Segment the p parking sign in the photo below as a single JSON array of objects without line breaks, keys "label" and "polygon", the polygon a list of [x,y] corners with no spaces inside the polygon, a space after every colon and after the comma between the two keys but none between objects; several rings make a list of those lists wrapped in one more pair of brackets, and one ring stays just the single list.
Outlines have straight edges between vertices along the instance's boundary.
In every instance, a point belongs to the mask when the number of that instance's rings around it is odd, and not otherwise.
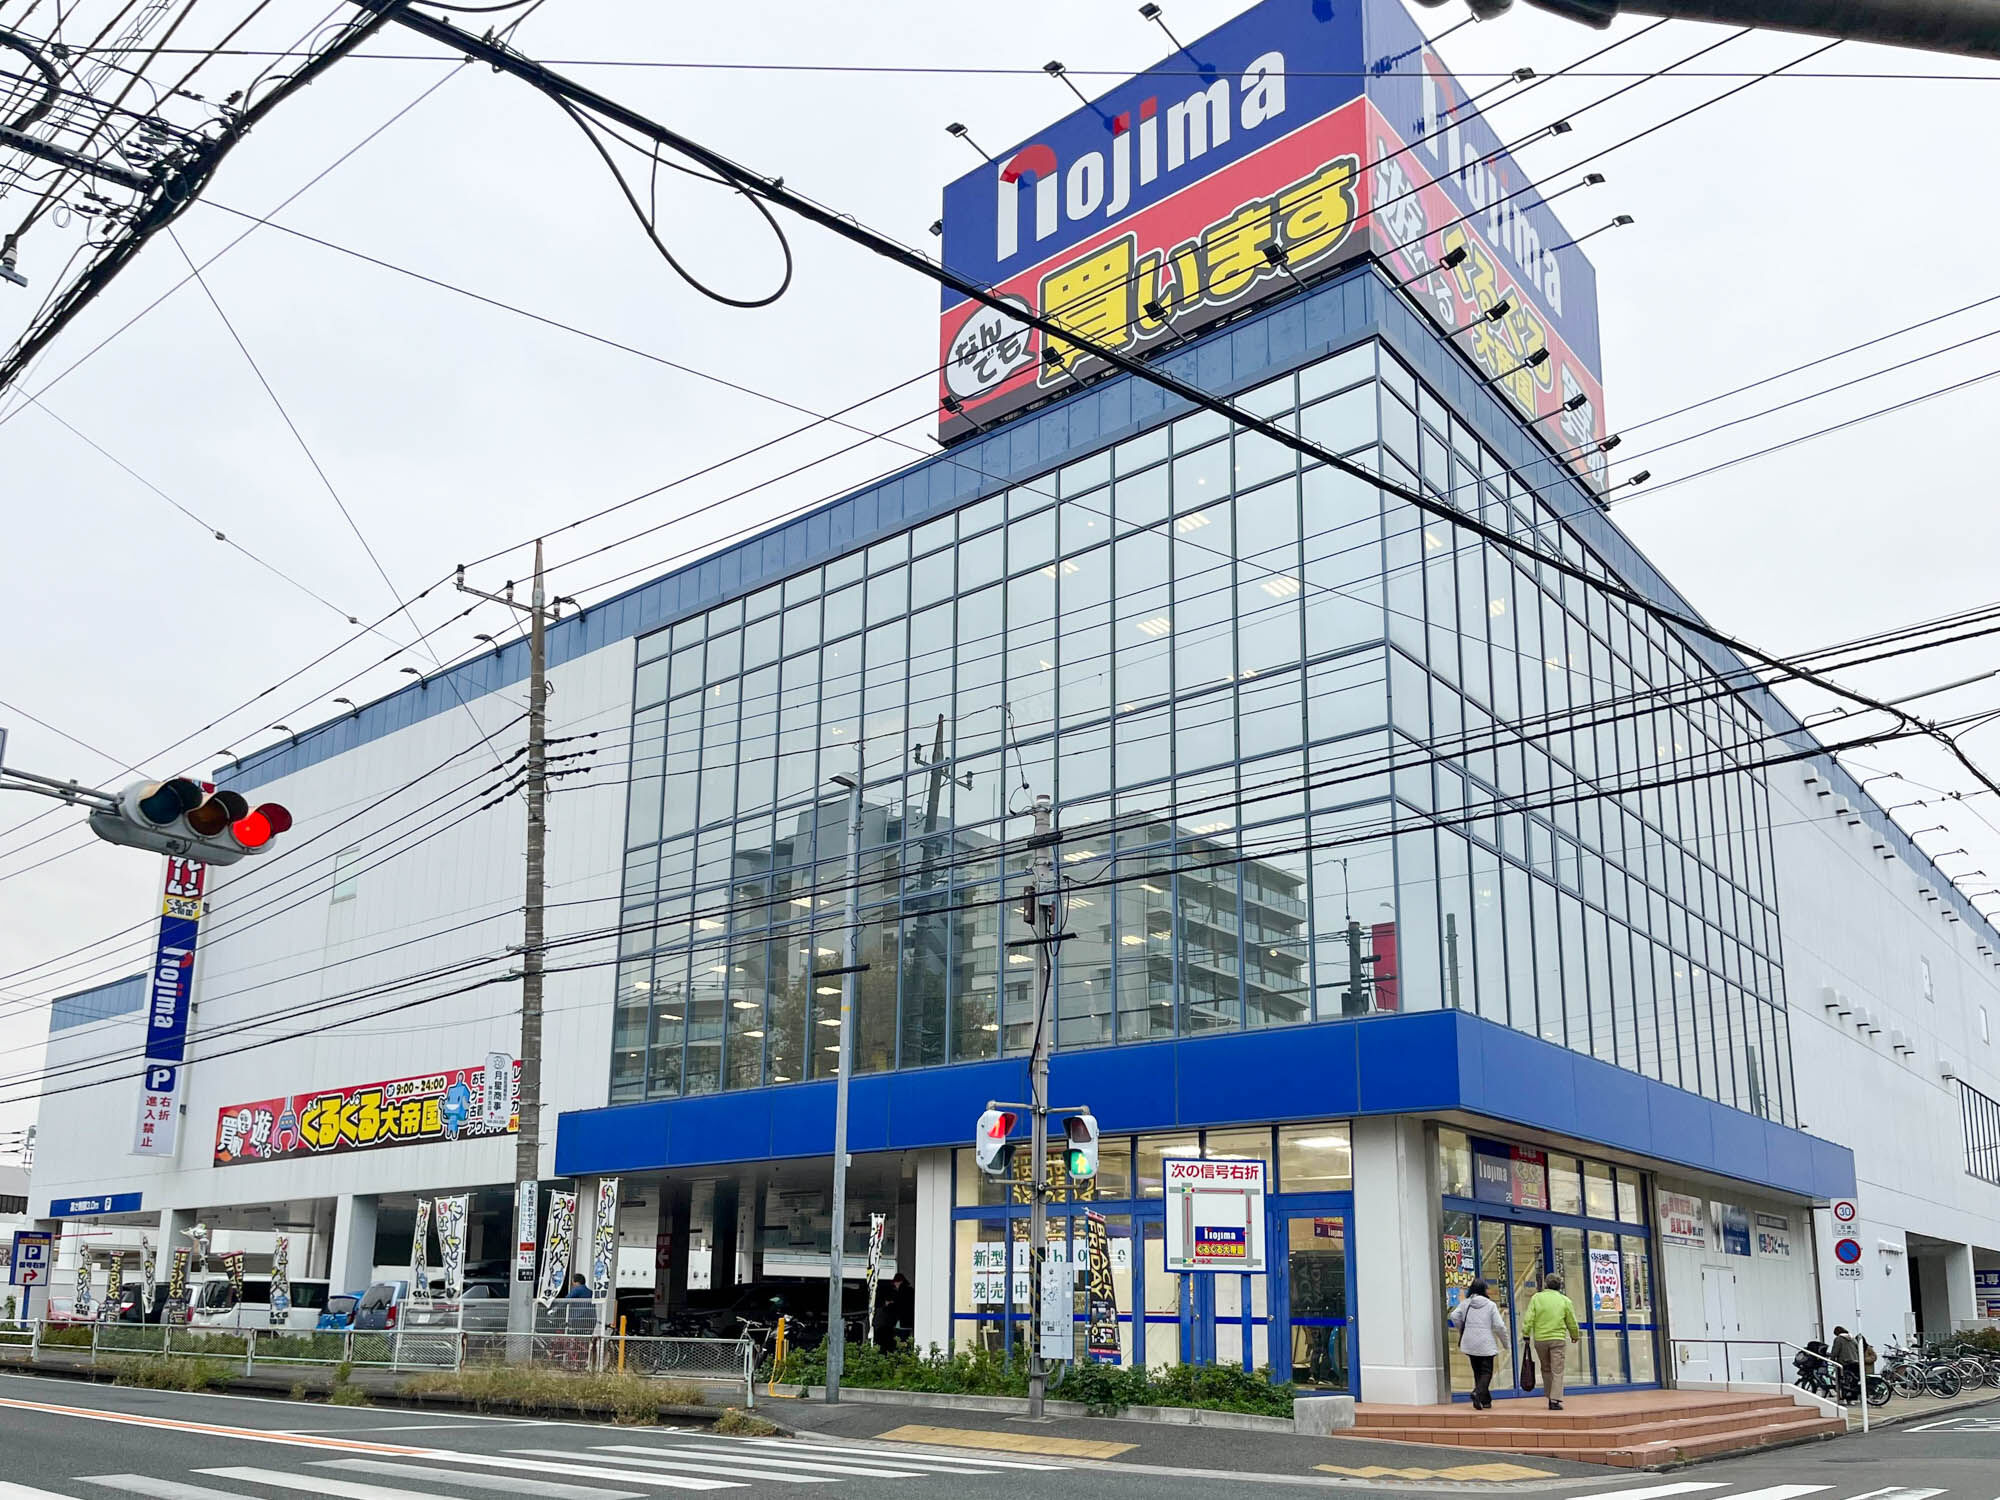
[{"label": "p parking sign", "polygon": [[52,1235],[45,1231],[17,1231],[14,1237],[11,1264],[11,1280],[14,1285],[30,1287],[47,1285],[52,1271]]}]

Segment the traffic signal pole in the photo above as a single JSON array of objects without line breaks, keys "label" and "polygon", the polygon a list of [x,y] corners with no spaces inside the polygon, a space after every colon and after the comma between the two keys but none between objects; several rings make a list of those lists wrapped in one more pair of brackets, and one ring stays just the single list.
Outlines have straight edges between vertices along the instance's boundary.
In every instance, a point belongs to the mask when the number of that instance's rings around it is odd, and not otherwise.
[{"label": "traffic signal pole", "polygon": [[[457,589],[526,613],[529,619],[529,700],[525,790],[526,839],[515,1200],[514,1220],[518,1234],[533,1230],[532,1222],[524,1225],[522,1207],[538,1192],[540,1153],[539,1133],[544,973],[546,831],[546,629],[548,614],[541,539],[536,539],[531,602],[525,607],[512,597],[512,582],[501,596],[468,587],[462,566],[457,576]],[[510,1267],[508,1334],[532,1335],[534,1313],[534,1281]],[[526,1337],[509,1337],[509,1362],[526,1362],[530,1353]]]},{"label": "traffic signal pole", "polygon": [[1030,1341],[1028,1417],[1038,1420],[1043,1414],[1048,1372],[1041,1345],[1043,1274],[1047,1245],[1049,1063],[1054,1022],[1054,945],[1052,929],[1056,886],[1053,855],[1052,799],[1041,793],[1034,800],[1033,883],[1030,894],[1037,1006],[1030,1065],[1032,1201],[1030,1219]]},{"label": "traffic signal pole", "polygon": [[[845,904],[846,937],[841,975],[841,1000],[837,1044],[836,1090],[828,1299],[828,1331],[825,1346],[825,1398],[828,1403],[839,1402],[846,1328],[844,1314],[844,1241],[847,1193],[849,1100],[856,987],[862,966],[859,951],[858,903],[863,816],[864,746],[858,742],[852,780],[847,782],[850,795]],[[815,972],[816,981],[825,971]],[[864,1341],[870,1330],[863,1328]]]}]

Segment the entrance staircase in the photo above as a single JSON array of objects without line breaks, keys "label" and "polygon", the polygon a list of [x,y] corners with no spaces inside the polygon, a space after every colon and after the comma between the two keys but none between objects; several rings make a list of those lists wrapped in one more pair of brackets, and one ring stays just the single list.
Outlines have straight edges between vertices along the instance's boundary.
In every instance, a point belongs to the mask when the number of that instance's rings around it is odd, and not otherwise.
[{"label": "entrance staircase", "polygon": [[1662,1390],[1600,1395],[1570,1394],[1560,1412],[1548,1410],[1542,1398],[1501,1399],[1488,1411],[1475,1411],[1466,1403],[1421,1407],[1359,1404],[1355,1426],[1342,1435],[1551,1457],[1626,1468],[1650,1468],[1841,1434],[1847,1430],[1844,1417],[1825,1415],[1818,1407],[1797,1405],[1789,1395],[1716,1391]]}]

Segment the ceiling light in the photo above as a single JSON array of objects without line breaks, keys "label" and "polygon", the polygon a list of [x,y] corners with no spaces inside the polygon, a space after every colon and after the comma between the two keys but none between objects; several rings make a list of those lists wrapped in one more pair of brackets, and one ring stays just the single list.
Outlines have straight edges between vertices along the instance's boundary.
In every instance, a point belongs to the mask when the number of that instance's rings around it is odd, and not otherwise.
[{"label": "ceiling light", "polygon": [[1156,638],[1171,632],[1172,626],[1170,617],[1162,615],[1138,622],[1136,628],[1149,637]]},{"label": "ceiling light", "polygon": [[732,1008],[739,1010],[756,1010],[760,1008],[760,1002],[746,1000],[737,1000],[732,1002]]},{"label": "ceiling light", "polygon": [[1301,585],[1297,578],[1287,575],[1282,575],[1263,580],[1260,586],[1268,594],[1275,598],[1282,599],[1293,597],[1300,591]]}]

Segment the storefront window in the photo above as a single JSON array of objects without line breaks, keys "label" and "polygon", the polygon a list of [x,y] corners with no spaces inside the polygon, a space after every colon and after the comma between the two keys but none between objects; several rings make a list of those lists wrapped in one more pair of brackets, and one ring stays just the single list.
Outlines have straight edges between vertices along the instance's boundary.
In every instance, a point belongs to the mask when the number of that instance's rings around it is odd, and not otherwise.
[{"label": "storefront window", "polygon": [[1550,1190],[1550,1206],[1553,1212],[1580,1216],[1584,1213],[1582,1188],[1579,1176],[1579,1165],[1576,1158],[1564,1155],[1552,1155],[1549,1160]]},{"label": "storefront window", "polygon": [[1138,1194],[1141,1198],[1160,1198],[1164,1191],[1164,1172],[1163,1159],[1168,1156],[1197,1156],[1201,1155],[1199,1137],[1195,1132],[1177,1134],[1142,1136],[1137,1141],[1137,1165],[1136,1169]]},{"label": "storefront window", "polygon": [[1644,1223],[1644,1217],[1641,1205],[1640,1175],[1631,1169],[1620,1167],[1617,1173],[1616,1187],[1617,1193],[1617,1219],[1627,1223]]},{"label": "storefront window", "polygon": [[1473,1196],[1471,1145],[1464,1132],[1442,1128],[1438,1133],[1438,1156],[1439,1174],[1443,1195],[1451,1197],[1469,1198]]},{"label": "storefront window", "polygon": [[[1095,1196],[1099,1199],[1122,1200],[1132,1196],[1132,1178],[1131,1159],[1134,1139],[1129,1136],[1101,1137],[1099,1144],[1099,1159]],[[1121,1302],[1121,1307],[1129,1308],[1129,1302]]]},{"label": "storefront window", "polygon": [[1352,1189],[1352,1152],[1350,1130],[1344,1123],[1280,1127],[1278,1138],[1278,1171],[1277,1190],[1283,1193],[1345,1191]]},{"label": "storefront window", "polygon": [[1268,1160],[1271,1153],[1271,1132],[1267,1126],[1243,1130],[1209,1131],[1205,1134],[1203,1154],[1211,1158],[1250,1158]]},{"label": "storefront window", "polygon": [[1617,1217],[1616,1197],[1613,1189],[1611,1168],[1602,1162],[1585,1162],[1584,1167],[1585,1204],[1582,1211],[1587,1217],[1610,1220]]}]

